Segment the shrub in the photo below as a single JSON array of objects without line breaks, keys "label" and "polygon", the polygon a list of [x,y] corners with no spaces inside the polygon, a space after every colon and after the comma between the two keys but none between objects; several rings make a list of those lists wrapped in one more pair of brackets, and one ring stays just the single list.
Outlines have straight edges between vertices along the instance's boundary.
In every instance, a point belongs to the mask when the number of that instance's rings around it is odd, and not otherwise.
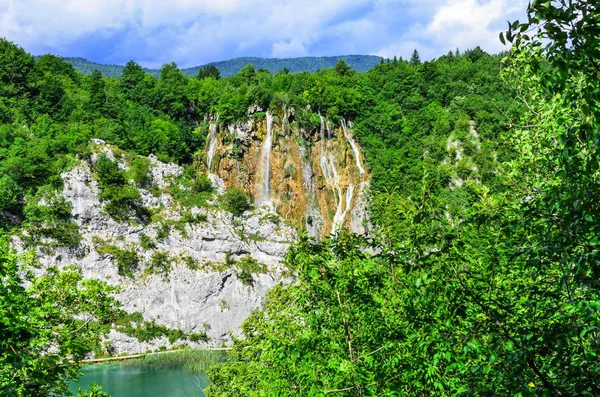
[{"label": "shrub", "polygon": [[109,185],[102,190],[99,195],[99,199],[107,201],[105,208],[106,212],[115,219],[121,221],[126,221],[131,218],[135,218],[145,223],[147,222],[150,216],[149,210],[141,205],[141,197],[139,191],[135,186],[127,185],[120,186],[116,185]]},{"label": "shrub", "polygon": [[144,233],[140,233],[140,246],[144,249],[146,250],[150,250],[156,248],[156,244],[152,239],[152,238]]},{"label": "shrub", "polygon": [[60,246],[77,246],[82,239],[77,226],[71,219],[71,204],[60,193],[56,191],[50,186],[44,186],[39,188],[36,195],[27,197],[27,203],[23,210],[23,214],[25,218],[25,226],[34,238],[35,236],[51,238]]},{"label": "shrub", "polygon": [[118,168],[117,164],[113,161],[109,159],[105,153],[99,153],[96,162],[94,166],[101,188],[107,185],[121,185],[125,183],[125,178],[122,172]]},{"label": "shrub", "polygon": [[152,255],[147,267],[147,272],[157,274],[161,274],[165,275],[170,271],[171,265],[171,261],[169,257],[167,252],[161,251],[155,251]]},{"label": "shrub", "polygon": [[197,176],[193,182],[192,186],[192,190],[198,193],[205,192],[212,192],[213,190],[212,182],[210,180],[207,175],[203,174],[198,176]]},{"label": "shrub", "polygon": [[110,254],[114,259],[116,263],[119,275],[128,277],[132,277],[135,271],[138,270],[140,261],[138,256],[136,252],[132,249],[122,249],[116,246],[112,245],[105,245],[101,246],[97,249],[99,253],[104,254]]},{"label": "shrub", "polygon": [[193,333],[189,335],[188,339],[192,342],[206,342],[208,341],[208,337],[206,333],[204,332],[200,332],[196,333]]},{"label": "shrub", "polygon": [[144,187],[148,186],[150,179],[150,162],[147,158],[143,157],[136,157],[132,162],[129,171],[129,177],[134,180],[137,186]]},{"label": "shrub", "polygon": [[223,209],[231,213],[235,216],[240,216],[247,210],[251,209],[250,199],[243,189],[239,188],[229,188],[221,197],[221,204]]},{"label": "shrub", "polygon": [[254,280],[251,272],[245,269],[239,269],[241,270],[236,270],[236,274],[237,276],[243,284],[251,286],[255,285],[254,284]]},{"label": "shrub", "polygon": [[148,210],[141,205],[141,197],[139,192],[136,187],[126,184],[126,179],[122,171],[119,170],[116,163],[110,160],[105,153],[100,153],[94,166],[101,190],[99,197],[100,199],[106,201],[105,209],[108,214],[118,221],[126,221],[130,218],[135,218],[145,223],[148,221],[150,215]]}]

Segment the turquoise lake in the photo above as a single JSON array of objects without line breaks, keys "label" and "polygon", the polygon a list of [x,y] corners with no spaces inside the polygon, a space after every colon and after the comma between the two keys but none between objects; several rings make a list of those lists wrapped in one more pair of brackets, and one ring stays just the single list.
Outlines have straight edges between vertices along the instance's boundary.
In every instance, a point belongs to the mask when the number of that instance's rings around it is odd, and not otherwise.
[{"label": "turquoise lake", "polygon": [[183,364],[171,364],[167,366],[158,366],[128,363],[124,364],[115,363],[113,364],[106,364],[88,365],[83,367],[83,374],[77,382],[70,385],[69,390],[76,396],[78,388],[89,390],[89,385],[96,384],[102,386],[102,389],[113,397],[204,397],[203,389],[209,385],[206,374],[186,371]]}]

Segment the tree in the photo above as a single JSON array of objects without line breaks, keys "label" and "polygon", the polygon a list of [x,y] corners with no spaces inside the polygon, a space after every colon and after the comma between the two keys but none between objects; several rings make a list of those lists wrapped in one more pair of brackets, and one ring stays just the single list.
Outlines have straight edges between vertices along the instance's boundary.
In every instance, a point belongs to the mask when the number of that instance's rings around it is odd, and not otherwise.
[{"label": "tree", "polygon": [[235,216],[241,216],[243,213],[251,208],[251,204],[249,198],[243,189],[237,188],[229,188],[220,198],[223,208],[227,211],[231,213]]},{"label": "tree", "polygon": [[105,83],[101,73],[99,70],[94,70],[90,76],[89,81],[89,87],[90,97],[88,105],[89,112],[97,117],[103,114],[106,107],[107,100]]},{"label": "tree", "polygon": [[211,77],[217,80],[221,77],[219,69],[214,65],[213,64],[209,64],[199,69],[199,70],[196,76],[197,79],[201,80],[206,78]]},{"label": "tree", "polygon": [[120,83],[121,89],[128,99],[137,100],[138,98],[136,90],[137,90],[144,80],[146,74],[141,66],[134,61],[130,60],[125,66],[122,74],[120,78]]},{"label": "tree", "polygon": [[26,52],[20,47],[3,38],[0,38],[0,95],[10,97],[22,95],[28,92],[28,86],[29,74],[33,71],[34,65],[34,58]]},{"label": "tree", "polygon": [[334,67],[335,72],[340,76],[344,76],[349,74],[352,70],[348,64],[342,59],[338,60]]},{"label": "tree", "polygon": [[96,280],[83,279],[80,268],[70,267],[63,271],[51,267],[41,276],[35,278],[29,270],[35,261],[28,255],[19,257],[9,248],[6,239],[0,238],[0,276],[3,280],[0,286],[0,357],[0,394],[15,396],[37,396],[60,395],[67,392],[67,383],[77,377],[82,359],[98,345],[103,335],[107,334],[111,323],[120,315],[119,305],[113,294],[116,289]]},{"label": "tree", "polygon": [[168,115],[176,119],[185,119],[189,117],[189,100],[186,93],[186,89],[188,82],[187,76],[180,70],[174,62],[163,65],[155,90],[155,97],[158,108]]},{"label": "tree", "polygon": [[421,60],[418,51],[415,49],[412,54],[409,63],[413,66],[417,66],[421,64]]}]

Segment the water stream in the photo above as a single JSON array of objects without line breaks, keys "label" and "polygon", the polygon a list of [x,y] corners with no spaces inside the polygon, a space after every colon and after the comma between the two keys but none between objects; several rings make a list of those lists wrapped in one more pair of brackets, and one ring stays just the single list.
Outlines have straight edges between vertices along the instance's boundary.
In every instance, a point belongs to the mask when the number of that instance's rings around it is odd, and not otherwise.
[{"label": "water stream", "polygon": [[346,138],[350,144],[355,158],[357,167],[359,170],[360,175],[364,174],[365,172],[364,168],[362,166],[360,158],[360,153],[357,145],[352,136],[348,132],[345,120],[343,118],[342,120],[342,126],[344,134]]},{"label": "water stream", "polygon": [[273,206],[270,199],[270,177],[271,175],[270,162],[272,146],[272,136],[273,116],[268,109],[266,113],[267,133],[261,149],[261,170],[262,179],[261,184],[259,187],[259,205]]},{"label": "water stream", "polygon": [[[351,205],[353,195],[354,185],[350,184],[346,192],[346,198],[344,202],[344,196],[334,158],[333,154],[327,152],[325,135],[326,131],[324,118],[320,114],[321,124],[321,149],[319,162],[327,185],[332,189],[335,197],[336,210],[334,216],[332,224],[331,234],[335,234],[342,226]],[[327,132],[328,140],[330,137],[330,132],[327,128]]]},{"label": "water stream", "polygon": [[218,113],[215,122],[210,124],[209,131],[208,139],[207,162],[207,166],[209,173],[211,169],[211,166],[215,151],[216,147],[218,124]]}]

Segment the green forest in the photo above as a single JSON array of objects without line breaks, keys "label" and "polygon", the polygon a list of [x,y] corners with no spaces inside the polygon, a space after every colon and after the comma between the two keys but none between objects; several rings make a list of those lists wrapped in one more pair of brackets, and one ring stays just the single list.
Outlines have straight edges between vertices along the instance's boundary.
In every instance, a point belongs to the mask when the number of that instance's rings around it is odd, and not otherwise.
[{"label": "green forest", "polygon": [[[370,216],[374,226],[368,238],[344,232],[318,242],[301,232],[299,241],[288,251],[285,264],[297,282],[278,285],[268,293],[264,309],[255,311],[242,325],[242,337],[234,339],[229,360],[210,369],[207,396],[528,396],[598,396],[600,392],[600,181],[600,12],[595,0],[532,2],[525,21],[511,23],[499,40],[512,46],[506,53],[489,54],[478,47],[422,62],[416,50],[410,59],[383,59],[369,71],[359,72],[340,59],[334,67],[313,72],[271,71],[249,64],[228,78],[209,65],[190,77],[170,62],[155,77],[131,60],[117,77],[106,77],[98,70],[83,75],[62,58],[51,55],[34,57],[8,40],[0,39],[0,363],[0,394],[10,396],[65,395],[67,382],[77,376],[81,360],[122,316],[113,288],[99,281],[83,279],[77,266],[36,277],[34,256],[18,257],[10,247],[11,236],[23,230],[65,246],[76,246],[79,238],[66,203],[56,194],[63,187],[60,174],[90,153],[90,140],[101,139],[133,155],[150,155],[184,166],[190,181],[200,193],[208,191],[205,172],[198,159],[206,144],[210,116],[219,113],[219,123],[230,124],[246,120],[249,105],[268,109],[295,108],[293,121],[310,135],[318,134],[321,113],[334,121],[351,120],[371,175]],[[104,198],[113,204],[115,218],[145,217],[135,205],[136,187],[124,184],[115,165],[98,163]],[[40,197],[53,201],[51,206],[38,206]],[[103,396],[100,391],[81,394]]]},{"label": "green forest", "polygon": [[[274,73],[286,69],[291,72],[315,72],[321,69],[332,68],[338,60],[343,60],[354,69],[361,72],[368,71],[379,63],[381,58],[376,56],[362,55],[349,55],[345,56],[315,57],[281,58],[270,58],[244,57],[221,61],[199,66],[181,69],[185,74],[191,76],[196,76],[200,70],[211,65],[217,68],[223,77],[229,77],[235,75],[244,67],[251,63],[257,69],[264,69]],[[72,65],[76,71],[86,74],[90,74],[95,70],[99,70],[105,77],[120,77],[123,72],[124,66],[118,65],[107,65],[95,63],[83,58],[65,57],[64,60]],[[160,70],[144,68],[144,71],[156,77],[160,76]]]}]

